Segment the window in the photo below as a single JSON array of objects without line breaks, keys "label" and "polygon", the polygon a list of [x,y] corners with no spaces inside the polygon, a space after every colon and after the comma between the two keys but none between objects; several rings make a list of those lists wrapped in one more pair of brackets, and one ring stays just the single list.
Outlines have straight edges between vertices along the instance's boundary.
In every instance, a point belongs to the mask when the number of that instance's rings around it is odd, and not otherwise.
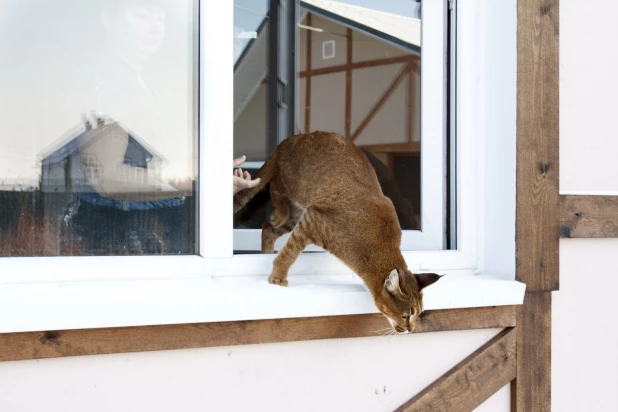
[{"label": "window", "polygon": [[[414,209],[413,218],[404,222],[403,254],[411,271],[432,271],[448,275],[425,292],[425,309],[514,304],[522,302],[524,286],[515,281],[515,177],[516,27],[515,0],[489,7],[477,0],[460,5],[440,0],[415,1],[344,0],[254,1],[102,0],[96,3],[67,0],[41,2],[14,0],[2,5],[0,50],[10,63],[0,66],[0,184],[0,315],[0,332],[67,329],[368,313],[377,311],[361,280],[334,257],[318,249],[302,254],[292,267],[288,289],[267,284],[274,254],[260,254],[255,213],[242,222],[232,211],[230,164],[234,154],[247,154],[249,170],[255,170],[277,144],[293,133],[320,128],[353,138],[398,185],[403,199]],[[109,83],[116,104],[106,106],[101,85],[87,76],[92,63],[108,55],[109,42],[126,51],[134,44],[141,59],[150,59],[134,82]],[[85,182],[114,193],[109,207],[119,219],[109,227],[97,213],[99,199],[83,189]],[[83,216],[86,227],[63,243],[61,229],[73,218],[75,196],[89,212]],[[149,203],[172,198],[180,203],[134,216],[136,202]],[[162,105],[161,112],[143,114],[155,95]],[[149,198],[141,187],[154,187],[161,198]],[[136,198],[116,195],[121,184]],[[102,156],[120,141],[123,150]],[[184,210],[178,215],[167,215],[174,206]],[[136,104],[131,95],[133,89],[141,91]],[[169,133],[165,127],[180,126]]]},{"label": "window", "polygon": [[195,1],[119,1],[85,2],[77,0],[56,0],[49,2],[8,0],[3,7],[10,17],[0,27],[3,38],[13,40],[3,42],[0,49],[6,63],[0,67],[0,77],[6,82],[0,100],[3,119],[0,126],[0,211],[0,256],[196,254],[196,235],[197,127],[196,105],[197,43],[197,10]]},{"label": "window", "polygon": [[[447,208],[447,199],[452,195],[447,184],[447,152],[452,137],[444,127],[447,110],[447,56],[448,40],[445,36],[445,4],[439,1],[426,4],[421,22],[420,2],[404,1],[383,3],[358,0],[333,1],[319,0],[288,1],[282,2],[245,1],[234,11],[235,33],[246,32],[256,26],[255,39],[238,46],[243,48],[234,66],[234,156],[248,155],[250,171],[255,172],[278,143],[293,134],[321,130],[336,132],[354,141],[364,152],[374,167],[383,191],[394,203],[403,233],[402,250],[438,250],[455,248],[456,225],[448,227],[447,221],[456,223],[455,207]],[[267,192],[235,216],[234,248],[238,254],[260,251],[260,230],[272,209]],[[286,235],[277,242],[277,249],[288,239]],[[262,22],[257,25],[254,20],[261,14]],[[422,26],[424,31],[422,48],[421,43]],[[432,92],[422,94],[421,88]],[[306,251],[318,251],[314,246]]]}]

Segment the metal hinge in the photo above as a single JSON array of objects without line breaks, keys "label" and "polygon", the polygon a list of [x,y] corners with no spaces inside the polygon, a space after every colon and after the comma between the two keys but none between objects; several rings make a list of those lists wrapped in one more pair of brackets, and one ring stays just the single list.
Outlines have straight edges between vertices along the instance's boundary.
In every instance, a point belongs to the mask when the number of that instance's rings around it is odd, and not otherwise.
[{"label": "metal hinge", "polygon": [[454,7],[455,0],[448,0],[448,9],[453,11]]}]

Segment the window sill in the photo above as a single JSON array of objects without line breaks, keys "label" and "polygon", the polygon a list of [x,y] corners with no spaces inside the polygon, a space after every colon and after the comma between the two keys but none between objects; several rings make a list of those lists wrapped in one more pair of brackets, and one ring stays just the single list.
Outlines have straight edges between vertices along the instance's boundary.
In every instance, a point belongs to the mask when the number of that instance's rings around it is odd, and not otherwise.
[{"label": "window sill", "polygon": [[[360,279],[354,275],[298,275],[290,277],[290,286],[286,288],[269,285],[264,276],[207,277],[184,279],[158,279],[147,281],[105,281],[5,284],[0,291],[0,333],[190,323],[342,315],[376,313],[376,309],[370,296]],[[525,285],[509,277],[485,274],[452,273],[426,289],[423,297],[426,310],[523,304]]]}]

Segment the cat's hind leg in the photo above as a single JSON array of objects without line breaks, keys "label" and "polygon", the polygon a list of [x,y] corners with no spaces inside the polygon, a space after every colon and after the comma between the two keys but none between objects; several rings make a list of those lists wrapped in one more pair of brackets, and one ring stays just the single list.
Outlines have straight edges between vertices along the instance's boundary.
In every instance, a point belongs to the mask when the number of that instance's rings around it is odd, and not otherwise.
[{"label": "cat's hind leg", "polygon": [[269,278],[269,283],[284,286],[288,285],[287,277],[289,269],[301,253],[312,241],[310,234],[309,220],[306,213],[300,220],[292,232],[291,236],[274,260],[272,273]]},{"label": "cat's hind leg", "polygon": [[264,223],[262,227],[261,240],[262,241],[261,248],[262,253],[273,253],[276,240],[280,237],[292,231],[298,223],[304,213],[304,209],[291,202],[289,204],[290,211],[288,220],[282,225],[278,227],[274,227],[271,222]]},{"label": "cat's hind leg", "polygon": [[290,202],[287,197],[281,194],[277,187],[275,183],[271,183],[270,192],[271,199],[273,204],[274,210],[270,217],[270,223],[273,227],[278,228],[284,225],[290,218]]},{"label": "cat's hind leg", "polygon": [[294,227],[288,227],[288,225],[284,225],[280,227],[275,227],[269,222],[263,224],[262,228],[261,239],[261,253],[274,253],[274,248],[276,240],[280,237],[290,232]]}]

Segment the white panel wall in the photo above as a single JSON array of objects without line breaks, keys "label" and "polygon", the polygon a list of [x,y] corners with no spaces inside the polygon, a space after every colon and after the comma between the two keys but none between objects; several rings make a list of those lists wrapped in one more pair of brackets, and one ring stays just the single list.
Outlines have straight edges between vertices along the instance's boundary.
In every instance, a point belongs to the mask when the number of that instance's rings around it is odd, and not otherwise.
[{"label": "white panel wall", "polygon": [[552,339],[552,409],[561,412],[585,412],[589,411],[604,412],[618,412],[618,398],[615,393],[618,388],[618,332],[614,321],[618,316],[618,239],[567,239],[560,242],[560,291],[553,294],[552,318],[553,322]]},{"label": "white panel wall", "polygon": [[[618,91],[618,82],[615,72],[618,62],[618,50],[615,46],[618,34],[615,18],[618,13],[618,3],[611,0],[592,0],[585,2],[570,0],[561,0],[560,5],[560,187],[561,193],[596,194],[618,194],[618,134],[615,123],[618,105],[615,95]],[[560,291],[553,294],[552,367],[552,409],[559,412],[618,411],[618,399],[615,392],[618,387],[618,332],[613,321],[618,315],[618,239],[562,239],[560,247]]]},{"label": "white panel wall", "polygon": [[615,20],[618,15],[618,2],[610,0],[590,0],[585,2],[573,0],[560,0],[560,135],[561,139],[560,156],[560,188],[562,193],[607,193],[618,194],[618,131],[616,124],[618,109],[618,77],[615,72],[618,65],[618,25]]},{"label": "white panel wall", "polygon": [[[107,355],[0,363],[0,412],[28,412],[37,410],[70,412],[86,410],[90,412],[131,411],[167,412],[172,411],[302,411],[392,411],[498,333],[496,329],[490,330],[433,333],[403,336],[347,339],[127,354]],[[508,388],[496,394],[489,405],[508,405]],[[501,412],[509,409],[480,407],[480,411]]]}]

